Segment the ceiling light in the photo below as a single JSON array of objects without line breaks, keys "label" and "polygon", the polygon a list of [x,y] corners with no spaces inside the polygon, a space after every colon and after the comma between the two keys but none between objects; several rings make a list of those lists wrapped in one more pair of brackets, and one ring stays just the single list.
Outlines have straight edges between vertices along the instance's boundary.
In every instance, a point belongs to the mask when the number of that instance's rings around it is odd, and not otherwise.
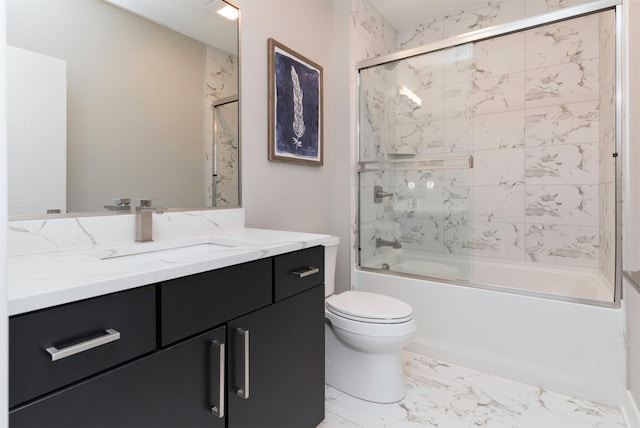
[{"label": "ceiling light", "polygon": [[239,14],[237,9],[229,5],[224,6],[224,7],[217,11],[217,13],[221,15],[230,20],[235,20],[238,18]]}]

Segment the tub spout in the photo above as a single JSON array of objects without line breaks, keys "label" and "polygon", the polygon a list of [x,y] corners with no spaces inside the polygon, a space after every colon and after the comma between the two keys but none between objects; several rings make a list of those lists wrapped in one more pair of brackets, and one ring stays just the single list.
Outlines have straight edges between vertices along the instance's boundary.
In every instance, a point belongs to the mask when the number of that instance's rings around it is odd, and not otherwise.
[{"label": "tub spout", "polygon": [[392,241],[384,240],[380,238],[377,238],[375,242],[376,249],[385,246],[389,246],[393,248],[398,249],[402,248],[402,243],[397,239]]}]

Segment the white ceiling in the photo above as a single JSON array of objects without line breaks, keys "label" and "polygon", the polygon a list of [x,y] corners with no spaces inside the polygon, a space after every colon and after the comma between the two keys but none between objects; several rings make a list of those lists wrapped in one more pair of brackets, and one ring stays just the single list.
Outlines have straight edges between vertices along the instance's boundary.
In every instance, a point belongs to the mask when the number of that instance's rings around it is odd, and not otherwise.
[{"label": "white ceiling", "polygon": [[431,20],[453,14],[462,10],[468,10],[488,5],[488,0],[368,0],[387,20],[397,31],[402,31],[416,26]]}]

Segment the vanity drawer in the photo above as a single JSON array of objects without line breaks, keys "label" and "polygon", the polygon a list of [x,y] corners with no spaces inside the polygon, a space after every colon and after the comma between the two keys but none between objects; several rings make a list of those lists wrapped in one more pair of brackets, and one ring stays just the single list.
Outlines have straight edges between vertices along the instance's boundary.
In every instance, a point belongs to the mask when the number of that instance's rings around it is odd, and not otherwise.
[{"label": "vanity drawer", "polygon": [[324,246],[317,246],[310,248],[301,250],[277,256],[274,259],[274,276],[275,280],[274,295],[275,301],[279,301],[286,298],[311,288],[324,282]]},{"label": "vanity drawer", "polygon": [[148,352],[156,348],[155,286],[148,286],[82,301],[10,318],[9,325],[9,403],[11,407],[99,372]]},{"label": "vanity drawer", "polygon": [[164,347],[169,344],[224,323],[232,319],[268,305],[272,303],[272,272],[271,259],[267,258],[167,281],[160,284],[160,300],[161,343]]}]

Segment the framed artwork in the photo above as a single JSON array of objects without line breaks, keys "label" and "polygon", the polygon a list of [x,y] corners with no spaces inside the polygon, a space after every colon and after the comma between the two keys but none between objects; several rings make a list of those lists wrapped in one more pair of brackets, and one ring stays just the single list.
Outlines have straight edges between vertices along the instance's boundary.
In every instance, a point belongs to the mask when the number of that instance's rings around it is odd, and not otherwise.
[{"label": "framed artwork", "polygon": [[323,165],[323,100],[322,67],[271,38],[268,40],[269,80],[269,127],[268,160],[319,166]]}]

